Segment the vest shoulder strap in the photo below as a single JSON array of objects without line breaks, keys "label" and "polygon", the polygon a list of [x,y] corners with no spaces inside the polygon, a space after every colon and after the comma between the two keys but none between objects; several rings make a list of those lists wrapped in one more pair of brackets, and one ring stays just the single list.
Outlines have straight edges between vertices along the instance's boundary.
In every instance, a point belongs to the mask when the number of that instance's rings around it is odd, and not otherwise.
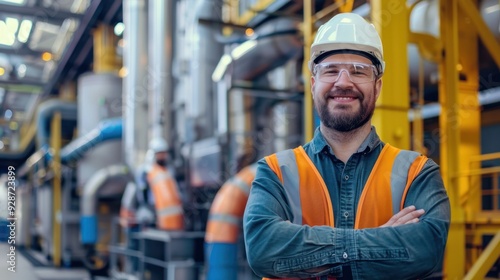
[{"label": "vest shoulder strap", "polygon": [[266,157],[266,161],[270,167],[278,177],[282,183],[293,215],[291,222],[296,224],[321,225],[334,225],[333,212],[329,193],[323,179],[302,146],[279,152],[270,156]]},{"label": "vest shoulder strap", "polygon": [[403,208],[406,196],[412,182],[421,170],[427,159],[427,158],[414,151],[402,150],[394,147],[389,144],[385,144],[371,172],[361,195],[357,210],[357,216],[355,228],[360,228],[375,227],[384,223],[391,217]]}]

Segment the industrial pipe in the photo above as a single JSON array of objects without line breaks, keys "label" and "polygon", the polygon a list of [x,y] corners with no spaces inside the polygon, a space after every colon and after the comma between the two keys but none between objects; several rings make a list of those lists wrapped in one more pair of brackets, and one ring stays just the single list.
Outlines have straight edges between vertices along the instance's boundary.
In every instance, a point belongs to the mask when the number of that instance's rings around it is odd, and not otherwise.
[{"label": "industrial pipe", "polygon": [[81,202],[81,215],[80,222],[81,226],[80,230],[81,234],[81,240],[82,244],[95,244],[98,236],[97,225],[96,207],[98,194],[99,190],[109,182],[112,180],[123,179],[130,181],[133,179],[127,166],[123,165],[112,165],[100,170],[91,177],[84,186]]},{"label": "industrial pipe", "polygon": [[218,192],[211,206],[207,226],[205,238],[205,253],[207,265],[207,280],[230,279],[237,279],[238,265],[238,243],[242,226],[242,219],[250,190],[253,179],[254,180],[257,167],[256,162],[243,169],[225,183]]},{"label": "industrial pipe", "polygon": [[98,124],[98,126],[86,134],[73,141],[64,147],[61,151],[61,158],[62,164],[73,160],[77,160],[84,156],[87,151],[101,143],[109,140],[120,139],[122,138],[122,118],[115,118],[102,121]]},{"label": "industrial pipe", "polygon": [[60,112],[61,114],[62,120],[77,120],[77,103],[71,102],[55,99],[51,99],[44,102],[39,105],[37,112],[37,142],[38,148],[46,146],[47,147],[49,146],[50,122],[55,112]]}]

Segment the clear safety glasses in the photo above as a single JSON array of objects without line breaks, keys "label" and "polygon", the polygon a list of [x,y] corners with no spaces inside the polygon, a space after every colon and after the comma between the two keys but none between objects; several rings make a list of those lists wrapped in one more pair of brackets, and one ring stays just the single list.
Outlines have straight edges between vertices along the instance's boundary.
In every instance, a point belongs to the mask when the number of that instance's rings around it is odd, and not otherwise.
[{"label": "clear safety glasses", "polygon": [[343,71],[349,77],[350,81],[357,84],[364,83],[374,82],[377,76],[376,73],[376,68],[374,65],[362,63],[352,62],[343,62],[341,63],[330,62],[326,63],[320,63],[314,66],[315,74],[320,81],[326,83],[334,83],[338,81]]}]

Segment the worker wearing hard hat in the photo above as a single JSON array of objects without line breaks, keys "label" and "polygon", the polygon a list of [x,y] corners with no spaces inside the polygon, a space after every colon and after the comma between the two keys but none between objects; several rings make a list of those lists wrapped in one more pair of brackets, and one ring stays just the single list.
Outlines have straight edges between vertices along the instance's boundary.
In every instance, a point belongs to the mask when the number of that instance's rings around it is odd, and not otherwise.
[{"label": "worker wearing hard hat", "polygon": [[153,138],[150,142],[146,157],[146,161],[142,168],[138,172],[135,181],[128,184],[122,200],[122,204],[120,214],[122,226],[127,227],[133,226],[137,224],[148,225],[156,225],[158,229],[179,230],[184,229],[184,222],[183,211],[180,193],[175,179],[167,167],[169,152],[169,148],[167,142],[162,138]]},{"label": "worker wearing hard hat", "polygon": [[321,121],[312,141],[295,149],[282,151],[260,160],[244,215],[244,233],[248,260],[251,267],[258,275],[269,278],[334,279],[419,279],[441,270],[450,219],[449,201],[437,164],[424,156],[412,151],[401,150],[381,141],[370,121],[382,86],[382,78],[385,68],[381,40],[374,26],[355,13],[343,13],[337,15],[321,26],[311,47],[310,67],[312,97]]},{"label": "worker wearing hard hat", "polygon": [[150,143],[150,149],[154,154],[154,162],[147,172],[147,181],[152,192],[154,201],[156,216],[156,227],[160,229],[169,230],[184,230],[184,219],[182,202],[177,183],[171,172],[167,169],[168,151],[169,147],[166,141],[162,138],[153,138]]}]

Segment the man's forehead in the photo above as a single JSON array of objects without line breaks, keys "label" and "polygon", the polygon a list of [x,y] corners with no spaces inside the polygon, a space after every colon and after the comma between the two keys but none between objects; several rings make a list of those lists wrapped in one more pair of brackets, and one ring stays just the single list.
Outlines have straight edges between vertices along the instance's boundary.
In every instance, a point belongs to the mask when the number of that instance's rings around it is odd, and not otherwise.
[{"label": "man's forehead", "polygon": [[372,64],[371,60],[363,56],[355,54],[347,53],[339,53],[337,54],[333,54],[326,57],[321,61],[321,63],[330,62],[356,62],[368,64]]}]

